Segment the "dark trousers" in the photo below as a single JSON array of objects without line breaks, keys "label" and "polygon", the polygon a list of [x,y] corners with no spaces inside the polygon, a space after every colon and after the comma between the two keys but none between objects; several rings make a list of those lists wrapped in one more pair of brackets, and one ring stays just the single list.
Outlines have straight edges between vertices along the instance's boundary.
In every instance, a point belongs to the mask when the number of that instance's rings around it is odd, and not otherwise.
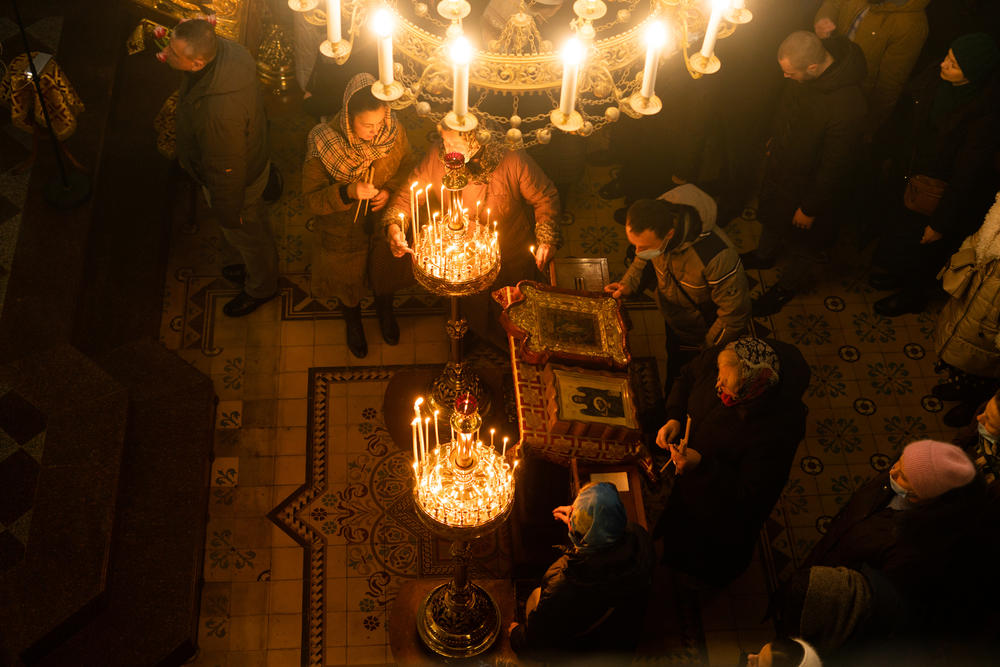
[{"label": "dark trousers", "polygon": [[762,231],[757,251],[760,256],[767,258],[776,258],[781,254],[787,258],[777,287],[793,292],[799,292],[813,276],[814,267],[823,261],[823,252],[832,247],[836,237],[836,229],[833,216],[824,214],[816,217],[810,229],[802,229],[792,224],[792,219],[800,203],[791,198],[770,192],[766,189],[761,195],[758,211],[758,217],[762,225]]},{"label": "dark trousers", "polygon": [[919,243],[931,218],[905,208],[901,203],[895,209],[876,250],[874,263],[891,275],[902,280],[903,290],[917,297],[924,297],[935,288],[939,271],[961,244],[961,238],[945,237],[935,242],[924,244]]}]

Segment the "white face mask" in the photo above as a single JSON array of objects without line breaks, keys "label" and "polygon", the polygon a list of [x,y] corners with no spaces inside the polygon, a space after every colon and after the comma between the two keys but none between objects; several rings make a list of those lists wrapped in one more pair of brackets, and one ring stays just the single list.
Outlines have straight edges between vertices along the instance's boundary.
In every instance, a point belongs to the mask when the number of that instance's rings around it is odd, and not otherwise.
[{"label": "white face mask", "polygon": [[636,252],[636,257],[643,260],[649,261],[663,254],[667,241],[663,241],[660,248],[652,248]]},{"label": "white face mask", "polygon": [[900,497],[904,499],[908,496],[908,492],[902,487],[890,476],[889,480],[890,486],[895,493]]},{"label": "white face mask", "polygon": [[981,437],[987,440],[992,443],[996,444],[998,439],[998,438],[989,432],[986,428],[984,424],[980,423],[978,425],[978,432]]}]

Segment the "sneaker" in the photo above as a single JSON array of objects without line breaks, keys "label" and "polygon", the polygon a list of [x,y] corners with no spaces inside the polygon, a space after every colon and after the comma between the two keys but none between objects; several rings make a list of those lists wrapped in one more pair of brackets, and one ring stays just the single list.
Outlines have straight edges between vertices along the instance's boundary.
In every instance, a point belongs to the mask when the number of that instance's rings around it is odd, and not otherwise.
[{"label": "sneaker", "polygon": [[601,198],[607,200],[611,200],[621,198],[624,196],[620,182],[617,178],[615,178],[604,185],[599,189],[598,193]]},{"label": "sneaker", "polygon": [[884,317],[895,317],[910,313],[919,313],[923,311],[926,305],[926,299],[923,295],[910,293],[911,292],[901,291],[877,301],[873,305],[873,310],[878,314]]},{"label": "sneaker", "polygon": [[359,306],[352,308],[344,308],[343,312],[344,316],[346,331],[346,339],[347,345],[350,351],[355,357],[360,359],[366,357],[368,353],[368,348],[361,318],[361,310]]},{"label": "sneaker", "polygon": [[874,273],[868,278],[868,283],[874,290],[883,291],[894,290],[899,288],[903,282],[897,275],[888,273]]},{"label": "sneaker", "polygon": [[978,405],[975,403],[961,402],[946,413],[942,419],[943,423],[948,426],[954,428],[961,428],[970,424],[975,416]]},{"label": "sneaker", "polygon": [[775,286],[752,301],[752,315],[755,317],[760,317],[772,315],[778,313],[788,302],[794,298],[795,292],[782,288]]},{"label": "sneaker", "polygon": [[250,296],[245,291],[241,291],[236,297],[224,305],[223,310],[224,314],[230,317],[242,317],[251,313],[265,303],[273,299],[278,293],[277,291],[269,296],[260,298]]}]

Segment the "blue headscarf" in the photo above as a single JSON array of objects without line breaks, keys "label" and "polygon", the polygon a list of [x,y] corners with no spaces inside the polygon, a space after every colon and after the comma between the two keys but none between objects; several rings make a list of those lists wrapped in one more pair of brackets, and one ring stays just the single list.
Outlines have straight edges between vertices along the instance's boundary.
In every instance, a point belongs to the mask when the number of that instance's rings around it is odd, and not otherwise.
[{"label": "blue headscarf", "polygon": [[615,486],[607,482],[589,484],[582,488],[574,501],[570,521],[569,538],[578,550],[596,549],[612,545],[622,538],[627,524],[626,512]]}]

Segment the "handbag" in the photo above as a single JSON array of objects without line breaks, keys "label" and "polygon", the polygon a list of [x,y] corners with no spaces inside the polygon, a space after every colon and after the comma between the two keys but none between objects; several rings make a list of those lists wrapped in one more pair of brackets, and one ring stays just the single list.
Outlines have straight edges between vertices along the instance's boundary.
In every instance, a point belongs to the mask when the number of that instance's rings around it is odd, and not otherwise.
[{"label": "handbag", "polygon": [[940,270],[938,277],[942,283],[942,288],[954,298],[962,299],[976,270],[975,264],[976,258],[973,236],[969,236],[963,242],[959,249],[951,257],[947,265]]},{"label": "handbag", "polygon": [[904,206],[910,210],[929,217],[934,213],[940,202],[942,196],[948,185],[947,181],[920,174],[909,176],[903,196]]}]

